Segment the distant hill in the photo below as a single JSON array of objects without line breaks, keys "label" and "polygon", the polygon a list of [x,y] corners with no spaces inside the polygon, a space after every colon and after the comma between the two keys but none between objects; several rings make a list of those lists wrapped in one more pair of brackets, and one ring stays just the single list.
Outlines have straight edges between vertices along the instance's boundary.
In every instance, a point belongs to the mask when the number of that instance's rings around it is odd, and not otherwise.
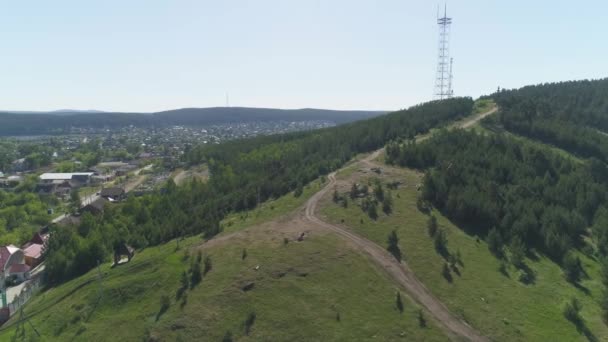
[{"label": "distant hill", "polygon": [[52,112],[0,112],[0,136],[20,135],[55,134],[69,133],[72,128],[117,128],[132,125],[140,127],[159,127],[175,125],[196,126],[231,123],[275,121],[283,120],[294,121],[325,120],[340,124],[374,117],[386,113],[382,111],[347,111],[312,109],[302,109],[292,110],[261,108],[229,107],[217,107],[213,108],[188,108],[151,113],[115,113],[109,112],[64,110]]}]

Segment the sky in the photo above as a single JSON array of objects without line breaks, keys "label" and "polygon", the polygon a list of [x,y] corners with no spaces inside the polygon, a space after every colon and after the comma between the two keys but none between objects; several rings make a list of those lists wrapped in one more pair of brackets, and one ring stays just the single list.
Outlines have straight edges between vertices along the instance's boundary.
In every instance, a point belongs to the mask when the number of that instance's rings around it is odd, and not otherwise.
[{"label": "sky", "polygon": [[[228,93],[229,105],[248,107],[395,110],[433,99],[438,43],[437,2],[406,0],[94,0],[13,1],[0,0],[0,110],[95,109],[109,111],[148,112],[179,108],[225,106]],[[494,92],[498,87],[513,88],[535,83],[607,77],[608,71],[608,45],[605,38],[608,1],[451,0],[447,2],[449,16],[453,17],[451,51],[454,62],[454,95],[475,97]]]}]

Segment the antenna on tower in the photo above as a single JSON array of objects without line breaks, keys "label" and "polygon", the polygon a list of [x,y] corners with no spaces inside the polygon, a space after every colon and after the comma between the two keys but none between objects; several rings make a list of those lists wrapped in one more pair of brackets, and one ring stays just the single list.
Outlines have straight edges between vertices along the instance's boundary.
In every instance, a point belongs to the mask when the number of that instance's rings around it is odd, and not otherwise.
[{"label": "antenna on tower", "polygon": [[229,93],[227,91],[226,93],[226,99],[225,97],[226,105],[224,106],[229,107],[230,107],[229,97]]},{"label": "antenna on tower", "polygon": [[452,86],[452,73],[453,59],[450,58],[449,47],[450,30],[452,22],[452,18],[447,17],[447,4],[445,4],[443,17],[439,17],[439,7],[438,5],[437,18],[437,22],[439,26],[438,62],[436,74],[434,98],[440,100],[452,97],[453,93]]}]

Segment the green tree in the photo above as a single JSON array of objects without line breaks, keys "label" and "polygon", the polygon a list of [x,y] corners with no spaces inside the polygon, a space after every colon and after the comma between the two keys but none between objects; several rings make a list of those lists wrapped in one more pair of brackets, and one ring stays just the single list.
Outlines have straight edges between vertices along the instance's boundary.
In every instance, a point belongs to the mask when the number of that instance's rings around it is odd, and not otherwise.
[{"label": "green tree", "polygon": [[75,213],[80,209],[81,205],[81,200],[80,195],[77,189],[73,189],[71,192],[70,197],[70,208],[72,213]]},{"label": "green tree", "polygon": [[448,249],[447,245],[448,245],[447,235],[443,229],[439,229],[435,235],[434,240],[434,246],[437,252],[446,258],[449,254]]},{"label": "green tree", "polygon": [[368,215],[372,220],[376,220],[378,217],[377,209],[376,204],[374,201],[370,201],[368,205],[367,210]]},{"label": "green tree", "polygon": [[511,263],[518,268],[523,268],[525,263],[524,264],[526,250],[523,242],[520,238],[516,236],[512,240],[509,246],[510,256]]},{"label": "green tree", "polygon": [[499,232],[494,226],[489,232],[487,238],[488,249],[489,249],[491,253],[498,257],[502,257],[503,253],[502,250],[503,246],[503,242]]},{"label": "green tree", "polygon": [[387,240],[388,244],[387,250],[399,261],[403,260],[402,259],[402,253],[399,247],[399,239],[395,230],[393,230],[389,235]]},{"label": "green tree", "polygon": [[212,270],[212,260],[210,256],[206,256],[204,260],[204,270],[203,274],[205,275]]},{"label": "green tree", "polygon": [[580,280],[583,273],[583,267],[581,261],[579,257],[574,255],[574,254],[570,252],[565,255],[563,262],[564,273],[566,280],[572,283],[578,283]]},{"label": "green tree", "polygon": [[349,194],[351,199],[353,200],[357,197],[358,193],[358,187],[356,183],[353,183],[351,186],[351,188]]},{"label": "green tree", "polygon": [[384,198],[382,209],[385,214],[388,215],[392,212],[393,201],[391,192],[389,191]]},{"label": "green tree", "polygon": [[436,217],[433,215],[431,215],[427,221],[427,231],[429,236],[431,237],[435,237],[436,234],[438,229],[438,226]]},{"label": "green tree", "polygon": [[400,292],[397,292],[396,297],[396,306],[400,313],[403,313],[404,309],[404,306],[401,297]]}]

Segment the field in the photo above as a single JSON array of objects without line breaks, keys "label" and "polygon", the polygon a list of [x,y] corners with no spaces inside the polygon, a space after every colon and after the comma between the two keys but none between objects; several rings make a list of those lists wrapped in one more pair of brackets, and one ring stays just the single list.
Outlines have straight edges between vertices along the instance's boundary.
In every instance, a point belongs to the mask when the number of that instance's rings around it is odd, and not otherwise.
[{"label": "field", "polygon": [[[416,205],[417,185],[421,183],[421,174],[412,170],[393,168],[381,164],[382,174],[376,174],[368,168],[356,163],[338,174],[338,192],[347,194],[353,182],[365,183],[374,178],[379,178],[385,183],[392,181],[402,182],[398,189],[392,192],[394,203],[393,212],[387,216],[379,210],[380,216],[376,221],[370,219],[353,200],[346,209],[333,202],[331,196],[326,196],[321,204],[321,217],[330,222],[343,225],[383,246],[387,246],[387,236],[394,229],[400,239],[399,244],[405,260],[424,284],[455,313],[493,340],[502,341],[555,341],[602,340],[608,335],[608,328],[601,322],[598,302],[601,287],[597,262],[580,255],[589,278],[582,281],[582,287],[578,289],[565,281],[562,272],[558,266],[542,256],[525,260],[537,275],[533,284],[525,285],[519,281],[517,271],[510,267],[504,275],[499,270],[500,263],[489,251],[484,241],[468,235],[437,212],[432,213],[437,217],[439,225],[447,234],[449,251],[453,253],[460,253],[463,265],[459,267],[460,275],[452,271],[452,283],[448,282],[441,273],[445,260],[435,250],[432,239],[427,234],[427,216],[418,210]],[[575,326],[564,318],[562,312],[564,302],[574,296],[583,304],[582,314],[589,332],[578,332]]]}]

